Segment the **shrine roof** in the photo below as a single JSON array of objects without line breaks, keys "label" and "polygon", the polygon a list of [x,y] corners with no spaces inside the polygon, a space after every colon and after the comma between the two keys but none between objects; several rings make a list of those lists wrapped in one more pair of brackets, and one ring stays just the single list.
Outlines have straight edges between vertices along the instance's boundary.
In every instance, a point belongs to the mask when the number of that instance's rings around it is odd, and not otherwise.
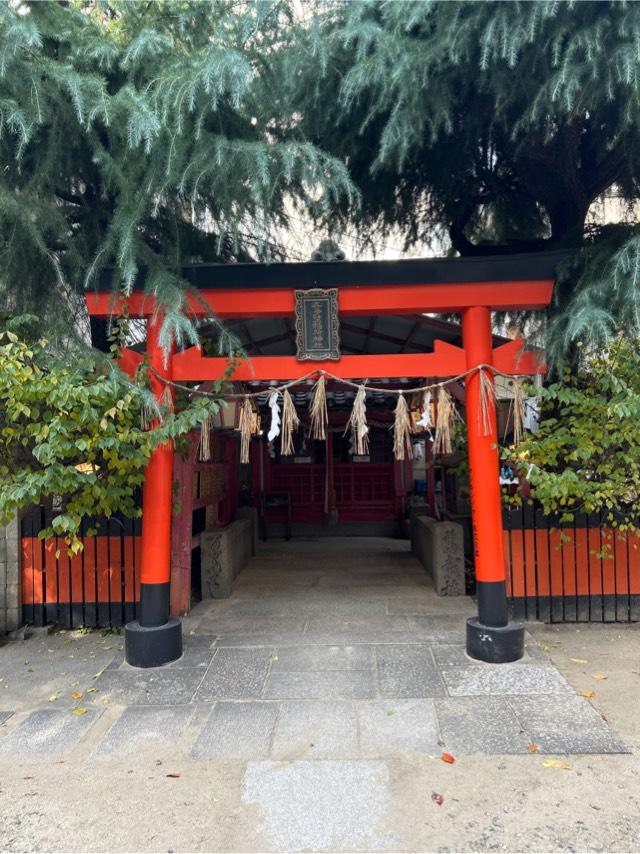
[{"label": "shrine roof", "polygon": [[[422,284],[459,284],[473,282],[539,281],[554,279],[556,267],[568,254],[563,250],[536,253],[508,255],[492,255],[457,258],[421,258],[400,260],[269,263],[192,264],[183,267],[182,274],[195,288],[211,290],[223,289],[298,288],[356,286],[378,286]],[[112,270],[108,268],[102,272],[98,290],[107,290],[111,288]],[[144,288],[144,274],[138,286]]]}]

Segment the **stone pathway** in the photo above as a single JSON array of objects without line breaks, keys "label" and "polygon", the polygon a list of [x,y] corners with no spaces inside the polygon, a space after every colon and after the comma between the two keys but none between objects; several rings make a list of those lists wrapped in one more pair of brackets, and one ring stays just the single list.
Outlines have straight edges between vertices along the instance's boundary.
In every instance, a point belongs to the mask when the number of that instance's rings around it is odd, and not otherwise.
[{"label": "stone pathway", "polygon": [[[555,754],[627,752],[627,747],[584,697],[579,697],[529,636],[525,659],[512,665],[487,665],[471,661],[464,652],[464,618],[474,610],[469,599],[437,599],[422,569],[413,559],[404,540],[353,539],[268,543],[239,579],[232,599],[200,604],[184,622],[184,655],[180,661],[152,671],[130,668],[123,660],[121,636],[61,632],[0,648],[0,755],[65,755],[82,742],[97,757],[128,755],[148,744],[169,744],[193,759],[230,758],[284,762],[307,760],[368,761],[407,751],[436,756],[445,751],[455,754],[527,754],[534,743],[538,752]],[[255,766],[250,774],[255,783],[260,774]],[[110,724],[97,725],[105,713]]]}]

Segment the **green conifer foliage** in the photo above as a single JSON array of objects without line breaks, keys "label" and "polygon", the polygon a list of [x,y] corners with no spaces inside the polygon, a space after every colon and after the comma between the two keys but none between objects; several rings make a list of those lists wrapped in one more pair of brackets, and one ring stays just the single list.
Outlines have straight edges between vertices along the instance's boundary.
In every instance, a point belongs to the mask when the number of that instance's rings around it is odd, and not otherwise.
[{"label": "green conifer foliage", "polygon": [[[6,309],[33,312],[69,327],[70,297],[95,284],[106,266],[113,267],[112,288],[126,292],[138,286],[158,296],[166,310],[165,341],[172,332],[179,342],[195,340],[195,329],[183,313],[187,284],[180,276],[184,262],[224,260],[230,249],[239,258],[265,256],[270,224],[285,220],[284,196],[320,208],[352,189],[345,166],[304,141],[278,100],[272,60],[290,14],[283,2],[236,3],[230,0],[190,3],[78,2],[2,2],[0,8],[0,246],[2,257],[0,280]],[[277,140],[270,129],[277,115],[280,131]]]},{"label": "green conifer foliage", "polygon": [[399,225],[410,244],[444,234],[462,256],[556,249],[583,250],[563,271],[551,344],[554,353],[562,353],[575,338],[595,339],[611,334],[616,319],[631,320],[637,330],[640,316],[640,237],[633,211],[628,224],[614,229],[588,229],[585,224],[590,204],[613,187],[630,206],[638,200],[640,168],[640,4],[632,2],[564,2],[560,0],[525,2],[362,0],[358,2],[318,5],[312,21],[299,26],[299,73],[291,79],[290,95],[304,118],[303,128],[313,141],[346,161],[363,197],[358,211],[343,203],[342,214],[374,234]]}]

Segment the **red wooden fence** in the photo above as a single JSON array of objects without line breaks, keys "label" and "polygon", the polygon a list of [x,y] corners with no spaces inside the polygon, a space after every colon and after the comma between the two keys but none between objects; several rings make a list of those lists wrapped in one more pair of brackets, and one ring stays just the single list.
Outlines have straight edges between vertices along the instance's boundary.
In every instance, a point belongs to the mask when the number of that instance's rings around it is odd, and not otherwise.
[{"label": "red wooden fence", "polygon": [[558,520],[548,517],[532,507],[524,507],[504,512],[505,542],[508,567],[508,593],[515,618],[551,622],[625,622],[640,621],[640,537],[631,533],[625,535],[603,522],[599,515],[579,516],[570,524],[559,524]]},{"label": "red wooden fence", "polygon": [[83,531],[98,524],[99,533],[94,536],[82,535],[84,549],[77,554],[69,556],[66,543],[60,538],[39,539],[38,534],[47,524],[45,511],[40,509],[21,521],[21,560],[23,619],[25,623],[36,625],[51,623],[67,627],[105,627],[118,626],[135,618],[139,596],[140,538],[140,520],[115,519],[87,520],[83,525]]}]

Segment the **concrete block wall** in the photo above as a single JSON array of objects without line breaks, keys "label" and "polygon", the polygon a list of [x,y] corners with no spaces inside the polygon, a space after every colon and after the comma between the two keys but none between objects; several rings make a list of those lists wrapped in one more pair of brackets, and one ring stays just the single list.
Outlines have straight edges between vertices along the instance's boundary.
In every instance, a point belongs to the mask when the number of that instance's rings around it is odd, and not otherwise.
[{"label": "concrete block wall", "polygon": [[0,526],[0,634],[16,630],[22,625],[22,613],[20,581],[21,577],[20,562],[20,527],[17,517],[6,527]]}]

